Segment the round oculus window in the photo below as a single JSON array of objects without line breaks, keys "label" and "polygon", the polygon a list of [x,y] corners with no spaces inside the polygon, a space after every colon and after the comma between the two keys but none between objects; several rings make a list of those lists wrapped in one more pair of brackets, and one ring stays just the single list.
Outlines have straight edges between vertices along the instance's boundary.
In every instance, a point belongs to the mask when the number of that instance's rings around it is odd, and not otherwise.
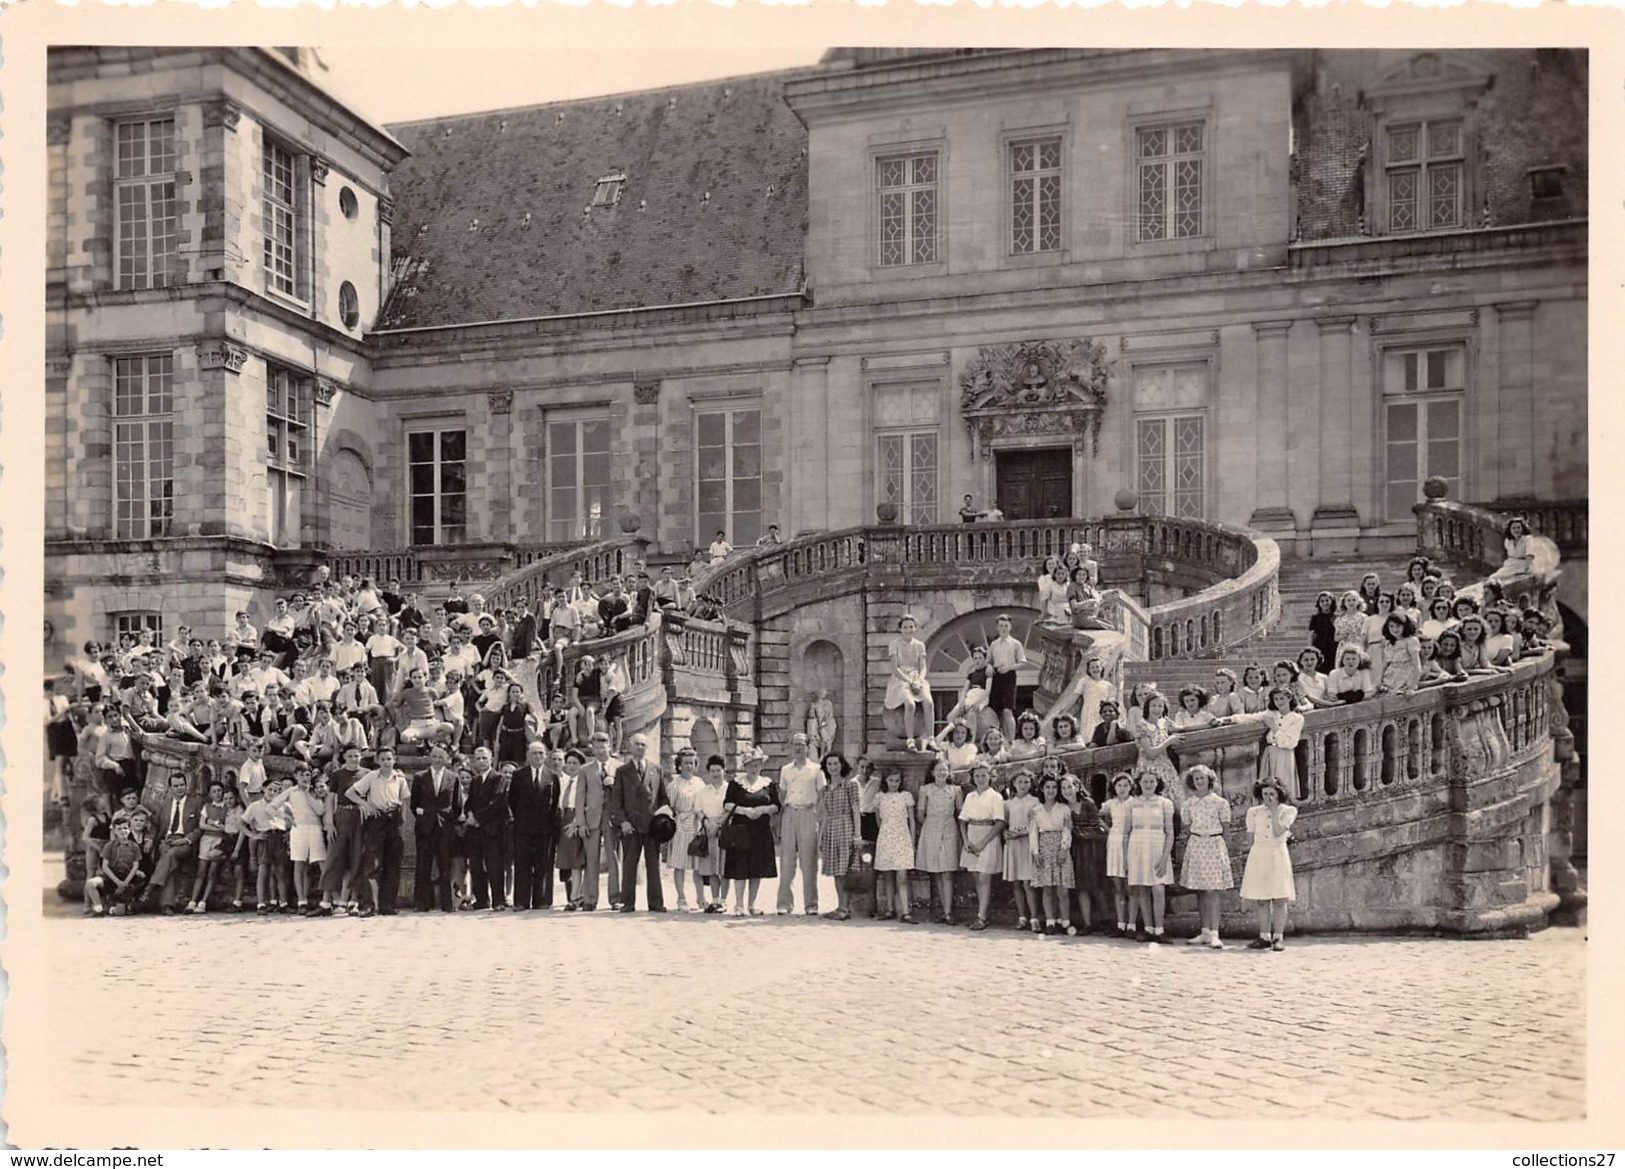
[{"label": "round oculus window", "polygon": [[358,323],[360,314],[358,293],[354,285],[347,281],[342,283],[339,292],[339,313],[344,327],[348,329],[354,329]]}]

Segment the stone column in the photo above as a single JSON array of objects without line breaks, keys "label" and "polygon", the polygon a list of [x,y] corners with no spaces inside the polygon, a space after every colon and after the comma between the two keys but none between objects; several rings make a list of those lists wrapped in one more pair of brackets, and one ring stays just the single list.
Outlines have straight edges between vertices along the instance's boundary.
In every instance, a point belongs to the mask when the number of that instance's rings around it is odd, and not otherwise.
[{"label": "stone column", "polygon": [[829,428],[836,423],[829,418],[828,356],[796,358],[793,365],[793,390],[788,396],[789,482],[785,538],[806,532],[827,529],[831,526],[829,479]]},{"label": "stone column", "polygon": [[1352,332],[1356,317],[1350,316],[1318,318],[1320,419],[1319,452],[1322,480],[1320,499],[1310,520],[1314,551],[1321,554],[1353,553],[1361,524],[1354,500],[1353,478],[1355,426],[1352,380]]},{"label": "stone column", "polygon": [[1290,539],[1296,531],[1296,519],[1288,504],[1287,461],[1288,419],[1287,350],[1291,321],[1254,322],[1253,327],[1256,336],[1258,401],[1256,430],[1257,468],[1257,487],[1254,511],[1249,520],[1249,526],[1272,535]]},{"label": "stone column", "polygon": [[1533,318],[1537,301],[1523,301],[1496,305],[1499,335],[1498,358],[1499,365],[1500,427],[1503,443],[1499,496],[1505,500],[1533,498],[1535,483],[1534,463],[1536,439],[1536,391],[1533,378]]}]

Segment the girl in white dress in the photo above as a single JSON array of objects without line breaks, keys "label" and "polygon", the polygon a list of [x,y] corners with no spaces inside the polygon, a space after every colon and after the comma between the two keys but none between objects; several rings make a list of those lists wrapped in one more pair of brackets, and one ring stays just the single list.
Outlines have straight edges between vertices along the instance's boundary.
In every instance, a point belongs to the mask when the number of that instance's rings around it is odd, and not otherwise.
[{"label": "girl in white dress", "polygon": [[1066,625],[1070,623],[1069,592],[1069,577],[1065,565],[1057,561],[1053,569],[1040,578],[1037,583],[1038,605],[1044,624]]},{"label": "girl in white dress", "polygon": [[1108,825],[1108,834],[1106,842],[1106,872],[1113,894],[1117,916],[1114,938],[1128,936],[1131,920],[1131,909],[1126,878],[1126,842],[1129,814],[1134,785],[1132,776],[1127,773],[1120,773],[1112,778],[1110,796],[1101,807],[1101,815]]},{"label": "girl in white dress", "polygon": [[1173,715],[1172,728],[1179,731],[1201,729],[1214,725],[1218,717],[1208,707],[1208,694],[1199,686],[1192,684],[1181,688],[1179,695],[1180,709]]},{"label": "girl in white dress", "polygon": [[[676,758],[677,774],[667,781],[667,799],[676,822],[676,833],[666,847],[668,865],[671,869],[676,895],[676,913],[688,912],[686,885],[687,874],[696,868],[697,858],[688,854],[688,846],[701,829],[698,802],[699,791],[705,783],[696,773],[697,753],[692,747],[684,747]],[[696,901],[702,897],[701,879],[696,875]]]},{"label": "girl in white dress", "polygon": [[1029,920],[1037,924],[1041,903],[1040,898],[1031,886],[1033,872],[1031,849],[1028,830],[1031,812],[1038,802],[1031,792],[1033,777],[1031,772],[1024,769],[1017,772],[1012,779],[1012,794],[1004,803],[1006,818],[1004,833],[1003,879],[1012,887],[1018,913],[1016,928],[1022,930],[1028,929]]},{"label": "girl in white dress", "polygon": [[1105,666],[1104,661],[1098,657],[1090,657],[1083,663],[1087,678],[1082,687],[1080,713],[1080,735],[1086,743],[1092,735],[1094,728],[1099,722],[1099,713],[1101,702],[1116,699],[1116,689],[1104,676]]},{"label": "girl in white dress", "polygon": [[1282,785],[1263,779],[1253,789],[1255,804],[1248,810],[1246,821],[1251,843],[1240,890],[1240,898],[1258,903],[1259,938],[1247,948],[1283,950],[1288,903],[1295,899],[1292,864],[1287,846],[1298,810],[1290,804]]},{"label": "girl in white dress", "polygon": [[996,729],[988,731],[979,750],[978,758],[991,764],[1002,764],[1008,760],[1008,747],[1002,732]]},{"label": "girl in white dress", "polygon": [[935,744],[936,749],[948,759],[951,768],[957,771],[969,768],[977,758],[979,753],[976,744],[972,741],[970,729],[964,722],[955,722],[950,727],[947,733],[945,742],[939,742]]},{"label": "girl in white dress", "polygon": [[1527,524],[1523,517],[1517,516],[1509,520],[1504,531],[1505,559],[1491,579],[1508,579],[1527,574],[1532,570],[1533,550]]},{"label": "girl in white dress", "polygon": [[904,787],[902,773],[893,771],[869,780],[878,826],[874,863],[877,875],[877,895],[889,895],[890,908],[879,916],[884,919],[896,916],[902,923],[913,924],[915,920],[910,914],[909,895],[910,874],[915,858],[914,831],[914,796]]},{"label": "girl in white dress", "polygon": [[1174,810],[1172,802],[1164,796],[1161,776],[1156,771],[1143,771],[1138,777],[1139,796],[1130,802],[1126,846],[1126,878],[1131,895],[1139,901],[1140,920],[1145,930],[1137,940],[1166,944],[1163,925],[1165,910],[1166,886],[1172,882],[1171,856],[1174,833]]},{"label": "girl in white dress", "polygon": [[1023,711],[1017,722],[1017,739],[1006,748],[1005,757],[1008,762],[1024,762],[1043,758],[1047,751],[1047,744],[1041,732],[1041,723],[1039,717],[1031,711]]},{"label": "girl in white dress", "polygon": [[926,646],[916,637],[917,623],[912,615],[906,614],[899,620],[899,636],[892,641],[889,650],[892,671],[884,701],[886,709],[902,709],[904,730],[909,751],[918,750],[920,741],[930,736],[932,719],[931,692],[925,678]]},{"label": "girl in white dress", "polygon": [[972,768],[973,790],[966,794],[959,812],[961,844],[960,867],[975,876],[978,900],[977,916],[970,928],[977,931],[985,930],[991,899],[993,876],[1003,872],[1003,838],[1006,816],[1003,798],[991,785],[993,774],[992,767],[984,764]]}]

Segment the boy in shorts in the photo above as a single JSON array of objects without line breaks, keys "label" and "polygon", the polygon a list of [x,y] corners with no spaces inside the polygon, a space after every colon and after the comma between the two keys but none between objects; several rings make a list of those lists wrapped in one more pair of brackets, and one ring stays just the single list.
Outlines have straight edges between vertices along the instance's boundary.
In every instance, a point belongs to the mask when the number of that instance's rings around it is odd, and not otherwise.
[{"label": "boy in shorts", "polygon": [[309,916],[314,914],[310,903],[308,866],[312,863],[323,864],[327,858],[323,824],[325,811],[324,800],[319,800],[313,790],[313,771],[309,762],[301,762],[294,769],[294,786],[285,788],[268,803],[273,810],[284,811],[292,818],[287,837],[289,856],[292,862],[297,912]]},{"label": "boy in shorts", "polygon": [[1008,615],[1000,615],[996,622],[998,635],[989,646],[988,655],[991,672],[988,707],[999,718],[1005,739],[1011,743],[1016,740],[1015,711],[1017,699],[1017,668],[1027,662],[1024,646],[1011,635],[1012,621]]},{"label": "boy in shorts", "polygon": [[111,913],[114,917],[132,913],[145,881],[141,866],[141,849],[131,838],[131,822],[127,819],[113,824],[111,839],[101,855],[99,870],[87,880],[85,890],[94,916],[101,916],[108,911],[103,902],[104,896],[112,902]]},{"label": "boy in shorts", "polygon": [[[271,913],[273,903],[284,912],[288,912],[287,887],[283,867],[289,858],[288,823],[285,812],[270,805],[284,788],[287,781],[279,778],[266,781],[261,798],[250,803],[243,813],[243,827],[252,847],[252,863],[257,872],[257,913],[264,915]],[[276,898],[274,903],[267,899],[274,893]]]}]

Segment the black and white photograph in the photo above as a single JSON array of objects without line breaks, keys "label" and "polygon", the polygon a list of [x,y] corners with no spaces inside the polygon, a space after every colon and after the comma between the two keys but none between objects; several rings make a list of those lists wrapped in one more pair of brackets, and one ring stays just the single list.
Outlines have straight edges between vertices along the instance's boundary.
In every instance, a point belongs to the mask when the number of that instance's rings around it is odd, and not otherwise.
[{"label": "black and white photograph", "polygon": [[685,1116],[702,1147],[749,1118],[808,1122],[762,1142],[839,1145],[843,1118],[933,1145],[932,1117],[968,1122],[967,1149],[1041,1121],[1059,1144],[1159,1140],[1185,1123],[1317,1121],[1423,1144],[1434,1126],[1580,1126],[1599,1115],[1588,1063],[1589,224],[1594,61],[1581,39],[1470,44],[1094,44],[1084,23],[1065,38],[928,47],[864,44],[856,24],[789,47],[391,46],[327,43],[313,14],[298,48],[185,35],[43,45],[44,103],[20,115],[42,124],[41,217],[6,225],[43,242],[43,386],[14,345],[12,392],[42,402],[29,445],[44,542],[5,550],[42,559],[43,679],[14,658],[5,674],[10,839],[41,826],[38,878],[9,859],[12,927],[46,973],[12,991],[47,1037],[12,1074],[62,1111],[7,1118],[21,1147],[120,1144],[106,1117],[166,1117],[165,1147],[311,1148],[326,1139],[278,1116],[369,1111],[361,1148],[434,1143],[386,1114],[487,1116],[547,1148],[549,1119],[620,1118],[596,1138],[613,1146]]}]

